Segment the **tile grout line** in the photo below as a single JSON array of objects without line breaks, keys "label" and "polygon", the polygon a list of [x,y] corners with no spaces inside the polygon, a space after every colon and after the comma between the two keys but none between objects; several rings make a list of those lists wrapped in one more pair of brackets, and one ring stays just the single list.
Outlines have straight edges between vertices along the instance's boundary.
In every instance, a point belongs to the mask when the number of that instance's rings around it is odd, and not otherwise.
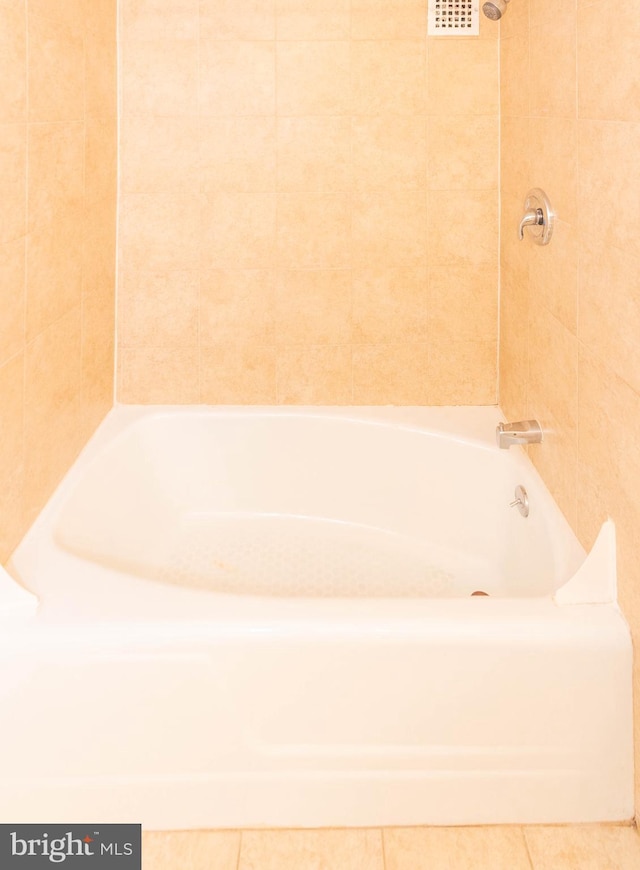
[{"label": "tile grout line", "polygon": [[274,37],[274,84],[273,107],[274,164],[275,175],[274,179],[275,201],[274,254],[272,268],[275,274],[271,304],[270,318],[272,326],[271,341],[271,346],[273,357],[273,386],[272,401],[275,406],[281,406],[282,379],[282,358],[280,350],[278,323],[279,291],[282,269],[279,243],[280,235],[280,225],[282,209],[281,197],[280,124],[281,117],[279,107],[279,48],[281,40],[279,30],[279,17],[277,3],[274,7],[273,33]]},{"label": "tile grout line", "polygon": [[119,327],[122,302],[120,295],[120,261],[119,252],[121,237],[122,181],[122,150],[121,146],[124,112],[123,89],[123,72],[124,66],[122,57],[124,48],[122,37],[123,26],[121,21],[122,13],[121,0],[116,0],[115,7],[115,68],[116,106],[116,158],[115,181],[116,185],[115,206],[115,236],[113,257],[114,261],[114,337],[113,360],[113,382],[112,397],[113,407],[118,404],[120,396],[119,374],[121,357],[120,335],[121,331]]},{"label": "tile grout line", "polygon": [[30,141],[31,137],[30,116],[30,105],[31,95],[29,70],[30,66],[30,52],[31,46],[29,26],[29,0],[24,3],[25,50],[23,73],[25,78],[25,113],[24,117],[25,133],[25,167],[24,190],[25,204],[23,230],[24,235],[22,259],[23,265],[22,339],[21,345],[22,361],[21,424],[21,444],[20,451],[22,471],[22,478],[20,482],[20,518],[22,526],[27,514],[26,484],[27,452],[27,358],[28,354],[27,327],[29,265],[29,237],[30,221],[29,196],[30,170]]},{"label": "tile grout line", "polygon": [[349,3],[349,78],[348,82],[349,104],[348,126],[349,136],[348,198],[349,212],[349,302],[348,306],[349,366],[350,402],[352,406],[356,404],[355,354],[354,339],[354,278],[355,274],[354,265],[354,182],[355,178],[354,163],[354,135],[353,68],[353,3]]},{"label": "tile grout line", "polygon": [[197,203],[198,215],[197,282],[197,312],[195,341],[196,345],[196,354],[197,404],[204,405],[203,384],[202,331],[202,301],[203,269],[202,265],[203,257],[203,225],[204,199],[205,193],[203,179],[203,122],[201,93],[202,79],[202,44],[201,21],[201,4],[198,3],[196,14],[197,25],[196,52],[196,97],[195,104],[196,120],[197,150],[196,163],[198,175],[198,199]]},{"label": "tile grout line", "polygon": [[497,333],[496,350],[496,362],[495,393],[496,405],[500,407],[501,389],[500,371],[501,367],[501,335],[502,319],[501,315],[502,305],[502,251],[502,121],[503,117],[502,106],[502,22],[500,22],[498,31],[497,48],[498,90],[497,123],[498,132],[497,177],[497,283],[496,291],[497,295],[497,305],[496,328]]},{"label": "tile grout line", "polygon": [[530,865],[531,870],[535,870],[533,859],[531,854],[527,837],[525,825],[520,827],[525,847],[526,854]]}]

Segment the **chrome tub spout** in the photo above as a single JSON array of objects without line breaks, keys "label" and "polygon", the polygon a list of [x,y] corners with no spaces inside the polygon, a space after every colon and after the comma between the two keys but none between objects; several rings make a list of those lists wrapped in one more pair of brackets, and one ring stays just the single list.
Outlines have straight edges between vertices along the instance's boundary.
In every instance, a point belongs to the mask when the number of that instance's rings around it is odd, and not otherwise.
[{"label": "chrome tub spout", "polygon": [[538,443],[542,442],[543,434],[539,423],[535,420],[522,421],[505,423],[499,423],[496,429],[496,439],[498,447],[502,449],[506,449],[513,445],[524,445]]}]

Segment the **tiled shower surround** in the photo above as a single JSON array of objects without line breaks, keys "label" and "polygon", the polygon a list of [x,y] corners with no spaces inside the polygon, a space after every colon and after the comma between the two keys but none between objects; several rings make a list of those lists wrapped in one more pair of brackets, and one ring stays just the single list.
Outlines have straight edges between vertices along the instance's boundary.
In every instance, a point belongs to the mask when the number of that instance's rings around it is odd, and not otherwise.
[{"label": "tiled shower surround", "polygon": [[491,403],[496,402],[498,218],[498,29],[484,21],[480,39],[426,39],[426,4],[420,0],[233,0],[167,0],[163,2],[121,0],[121,169],[118,344],[119,350],[118,397],[123,402],[346,404],[406,404]]},{"label": "tiled shower surround", "polygon": [[[620,605],[630,624],[636,647],[636,807],[640,806],[640,674],[637,651],[640,640],[640,368],[640,232],[640,19],[611,16],[602,0],[513,0],[503,20],[501,38],[502,176],[500,404],[510,419],[537,416],[548,434],[541,449],[530,448],[530,456],[585,547],[590,547],[605,516],[615,519],[618,541],[618,584]],[[544,248],[518,242],[516,229],[526,191],[535,185],[545,189],[559,215],[552,244]]]},{"label": "tiled shower surround", "polygon": [[[617,521],[619,597],[637,643],[640,638],[640,573],[637,544],[640,521],[640,307],[637,276],[640,272],[640,17],[611,15],[603,0],[512,0],[500,26],[482,19],[480,38],[427,38],[425,0],[120,0],[120,213],[117,399],[122,402],[335,403],[500,403],[509,418],[538,417],[547,431],[544,444],[529,453],[584,545],[589,546],[605,514]],[[2,185],[0,232],[0,558],[6,559],[113,401],[116,198],[116,0],[0,0],[0,178]],[[559,215],[555,237],[547,249],[516,240],[525,192],[536,185],[546,190]],[[498,297],[500,301],[500,372],[496,379]],[[498,233],[499,154],[502,225]],[[498,243],[501,255],[501,288],[498,294]]]},{"label": "tiled shower surround", "polygon": [[0,0],[0,187],[0,521],[0,559],[5,561],[113,401],[116,167],[116,1],[109,0]]}]

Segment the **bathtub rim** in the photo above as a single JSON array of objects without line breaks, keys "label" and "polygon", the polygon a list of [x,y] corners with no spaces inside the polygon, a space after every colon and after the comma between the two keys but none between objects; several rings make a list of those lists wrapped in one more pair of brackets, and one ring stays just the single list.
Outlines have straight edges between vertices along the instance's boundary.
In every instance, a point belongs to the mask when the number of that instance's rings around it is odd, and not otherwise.
[{"label": "bathtub rim", "polygon": [[[59,618],[61,610],[50,602],[75,599],[73,613],[85,612],[79,602],[80,593],[88,591],[80,576],[88,563],[94,575],[90,590],[97,594],[103,608],[100,618],[147,618],[146,613],[160,615],[173,598],[178,612],[193,612],[194,606],[203,606],[208,614],[212,598],[216,603],[215,612],[236,612],[228,603],[245,602],[241,609],[249,619],[259,611],[268,621],[270,612],[279,617],[284,611],[300,617],[310,602],[338,618],[346,610],[363,615],[380,609],[380,601],[392,611],[409,601],[416,612],[431,612],[439,599],[401,598],[313,598],[305,599],[243,595],[239,596],[207,590],[163,584],[156,580],[123,573],[94,562],[88,562],[59,547],[45,530],[76,482],[93,462],[98,460],[104,446],[127,436],[133,426],[149,419],[182,416],[231,418],[276,417],[332,418],[365,425],[388,426],[454,441],[482,451],[496,451],[493,435],[496,421],[505,418],[498,405],[413,407],[376,406],[219,406],[115,405],[94,433],[8,561],[6,574],[23,595],[21,609],[28,615],[38,603]],[[612,521],[606,521],[591,552],[586,553],[557,507],[565,528],[583,553],[583,560],[577,571],[551,595],[512,598],[490,597],[477,606],[492,607],[498,602],[530,603],[548,601],[557,606],[580,604],[612,604],[617,608],[615,581],[615,532]],[[73,577],[66,577],[62,587],[43,592],[20,579],[37,576],[44,564],[62,572],[70,566]],[[121,609],[128,589],[145,598],[146,606]],[[519,446],[516,451],[553,502],[552,497],[537,471]],[[447,598],[441,600],[451,606],[467,599]],[[0,588],[0,618],[5,609]],[[599,575],[606,570],[604,581]],[[119,603],[115,609],[110,600]]]}]

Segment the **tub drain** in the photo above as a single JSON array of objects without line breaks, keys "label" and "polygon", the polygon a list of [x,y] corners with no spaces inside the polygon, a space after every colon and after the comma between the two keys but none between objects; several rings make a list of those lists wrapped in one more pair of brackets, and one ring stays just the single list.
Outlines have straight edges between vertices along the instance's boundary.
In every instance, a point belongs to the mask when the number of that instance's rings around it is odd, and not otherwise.
[{"label": "tub drain", "polygon": [[471,597],[478,596],[482,596],[489,597],[489,593],[482,591],[473,591],[475,592],[471,593]]}]

